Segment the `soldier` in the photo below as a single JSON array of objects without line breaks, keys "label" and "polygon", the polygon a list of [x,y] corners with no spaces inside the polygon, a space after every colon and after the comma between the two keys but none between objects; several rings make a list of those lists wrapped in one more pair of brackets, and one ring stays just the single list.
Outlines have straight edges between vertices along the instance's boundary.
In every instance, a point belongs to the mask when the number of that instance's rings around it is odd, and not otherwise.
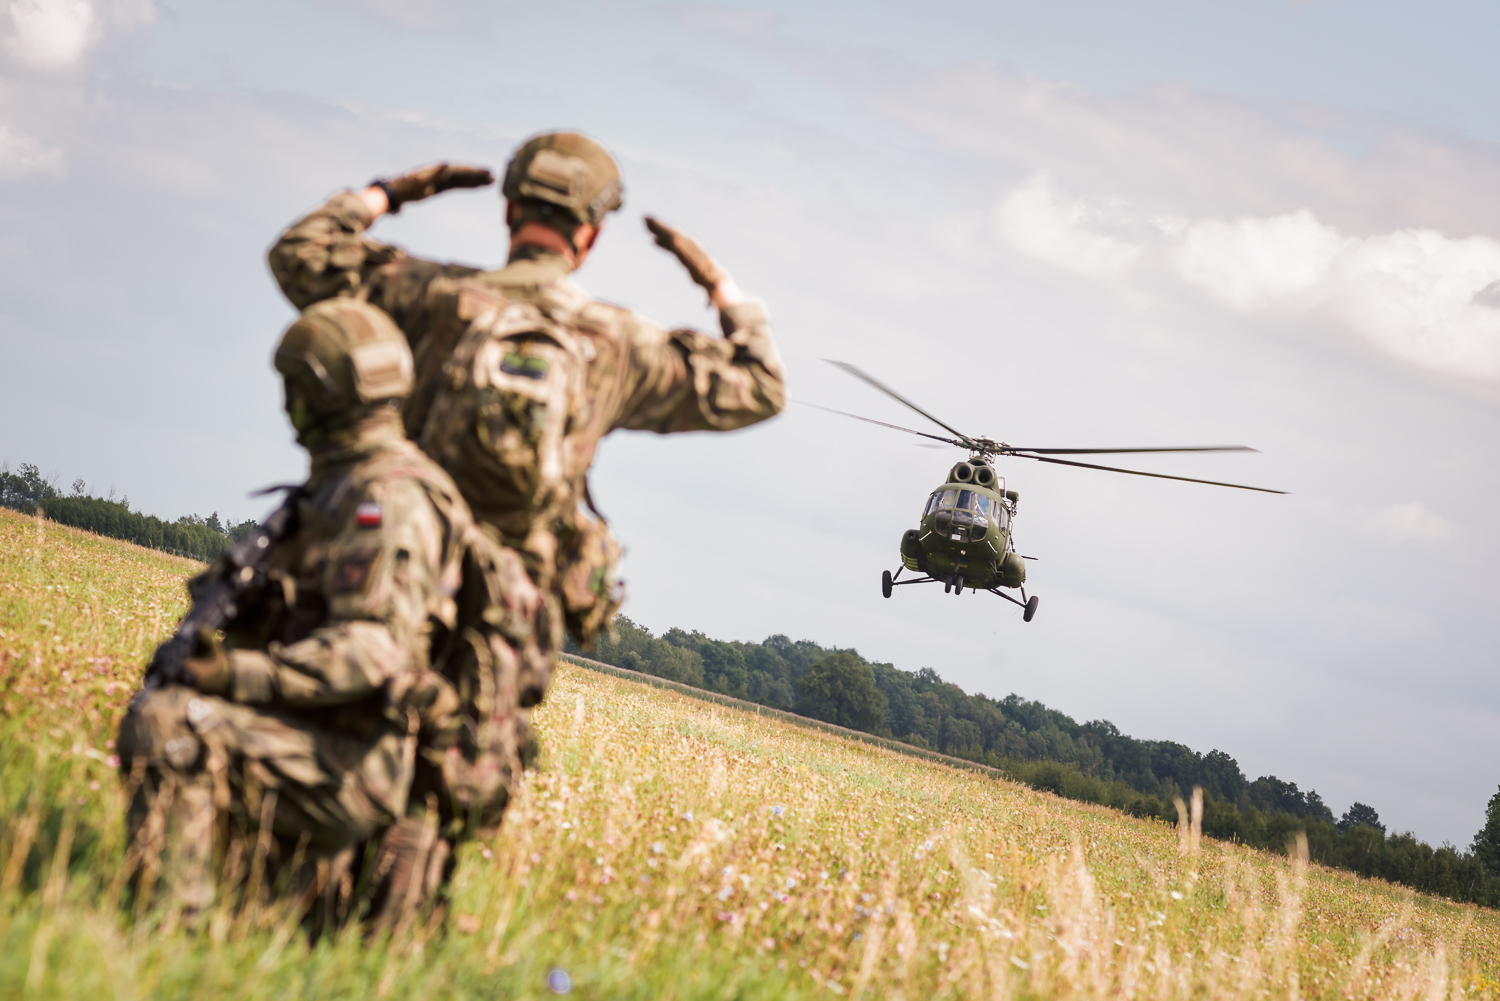
[{"label": "soldier", "polygon": [[[133,847],[147,875],[156,869],[186,915],[202,911],[213,899],[216,829],[221,853],[228,832],[227,878],[269,879],[281,867],[310,904],[322,897],[321,921],[347,917],[358,845],[384,838],[377,878],[394,872],[392,900],[407,905],[433,888],[446,862],[423,803],[409,804],[419,740],[436,759],[475,760],[475,725],[460,733],[460,694],[430,664],[430,649],[466,628],[460,617],[465,573],[503,577],[503,554],[476,552],[472,517],[450,478],[405,437],[396,405],[412,391],[413,363],[406,339],[380,309],[343,297],[309,307],[285,333],[274,356],[284,380],[286,412],[311,460],[310,478],[288,498],[283,529],[269,544],[263,589],[244,595],[220,642],[205,628],[192,655],[163,679],[158,663],[120,725],[121,772],[133,786],[129,820]],[[538,603],[518,562],[490,619],[521,618]],[[223,570],[215,565],[193,584],[196,595]],[[515,687],[516,658],[509,654],[510,686]],[[461,793],[475,776],[458,775]]]},{"label": "soldier", "polygon": [[523,555],[533,580],[556,599],[569,629],[587,647],[621,601],[613,570],[620,550],[592,509],[586,477],[599,441],[615,428],[657,431],[730,430],[771,417],[784,407],[784,376],[763,305],[746,298],[731,277],[695,241],[652,219],[645,221],[659,244],[677,256],[718,309],[723,338],[684,329],[668,331],[623,308],[594,301],[569,277],[588,258],[606,216],[623,204],[619,168],[603,146],[575,132],[539,134],[517,149],[502,184],[511,239],[509,264],[493,272],[420,260],[364,235],[379,216],[451,188],[485,186],[495,179],[486,169],[441,164],[339,194],[289,228],[270,251],[270,267],[284,293],[299,307],[338,296],[366,299],[387,311],[407,335],[416,356],[417,388],[404,411],[408,433],[453,476],[478,521]]}]

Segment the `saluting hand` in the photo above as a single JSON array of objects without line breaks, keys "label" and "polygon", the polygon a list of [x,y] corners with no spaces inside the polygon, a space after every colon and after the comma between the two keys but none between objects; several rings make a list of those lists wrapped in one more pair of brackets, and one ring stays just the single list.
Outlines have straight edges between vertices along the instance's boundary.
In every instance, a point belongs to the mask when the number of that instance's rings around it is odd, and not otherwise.
[{"label": "saluting hand", "polygon": [[672,253],[688,271],[693,281],[708,291],[711,301],[720,309],[742,302],[746,298],[726,269],[710,256],[696,240],[648,215],[644,222],[658,245]]},{"label": "saluting hand", "polygon": [[[379,214],[383,212],[398,213],[403,204],[428,198],[449,189],[482,187],[494,183],[495,175],[487,168],[454,164],[439,163],[392,178],[374,180],[365,192],[367,204]],[[377,192],[384,197],[386,204],[380,207]]]}]

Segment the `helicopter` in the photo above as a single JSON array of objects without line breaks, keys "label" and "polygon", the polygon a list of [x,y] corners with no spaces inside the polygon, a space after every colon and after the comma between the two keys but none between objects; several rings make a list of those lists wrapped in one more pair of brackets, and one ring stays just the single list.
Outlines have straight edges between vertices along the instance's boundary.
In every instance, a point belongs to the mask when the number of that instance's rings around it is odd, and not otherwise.
[{"label": "helicopter", "polygon": [[[1039,596],[1025,594],[1026,560],[1036,559],[1016,553],[1012,528],[1020,497],[994,469],[995,458],[1023,458],[1048,463],[1276,494],[1287,491],[1092,464],[1054,456],[1135,453],[1212,452],[1257,452],[1244,445],[1095,448],[1026,448],[991,439],[964,435],[850,363],[824,359],[931,421],[954,437],[944,437],[813,404],[806,405],[832,413],[966,449],[970,455],[950,468],[946,481],[929,494],[917,528],[904,532],[900,545],[901,566],[894,572],[882,571],[882,595],[889,600],[896,586],[942,582],[945,593],[961,594],[964,589],[989,592],[1023,608],[1024,622],[1031,622],[1038,610]],[[923,576],[900,580],[903,571],[913,571]],[[1020,601],[1000,589],[1020,590]]]}]

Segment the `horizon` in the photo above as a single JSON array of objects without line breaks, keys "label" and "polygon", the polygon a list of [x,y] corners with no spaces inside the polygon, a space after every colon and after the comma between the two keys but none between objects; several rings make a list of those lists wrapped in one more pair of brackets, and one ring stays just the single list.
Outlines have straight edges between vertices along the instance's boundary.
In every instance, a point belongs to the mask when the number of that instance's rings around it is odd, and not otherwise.
[{"label": "horizon", "polygon": [[[589,292],[669,323],[715,328],[702,296],[640,225],[647,211],[695,236],[769,309],[796,399],[926,431],[905,408],[818,360],[846,359],[963,432],[1054,448],[1244,443],[1259,455],[1150,456],[1109,465],[1284,489],[1286,497],[1014,461],[995,465],[1021,497],[1015,532],[1041,610],[1030,624],[1000,598],[907,587],[882,600],[878,578],[957,453],[913,448],[901,434],[801,407],[733,435],[611,435],[594,465],[593,492],[627,549],[628,615],[637,621],[685,623],[719,639],[805,634],[880,662],[930,667],[968,692],[1007,692],[1194,748],[1228,749],[1247,774],[1289,776],[1331,802],[1376,804],[1388,828],[1467,847],[1500,783],[1500,638],[1493,624],[1500,542],[1491,513],[1500,475],[1488,461],[1500,422],[1500,118],[1490,51],[1500,11],[1470,3],[1354,5],[1346,0],[1215,7],[944,3],[918,11],[891,4],[559,4],[535,9],[438,0],[418,12],[390,0],[234,5],[143,0],[0,0],[0,338],[0,458],[111,485],[162,520],[214,510],[228,523],[267,513],[250,490],[303,475],[268,357],[293,312],[268,275],[263,253],[280,231],[335,190],[443,158],[501,168],[517,143],[540,129],[576,127],[604,141],[623,164],[626,200],[578,277]],[[446,194],[377,223],[372,235],[423,256],[495,266],[507,250],[495,188]]]}]

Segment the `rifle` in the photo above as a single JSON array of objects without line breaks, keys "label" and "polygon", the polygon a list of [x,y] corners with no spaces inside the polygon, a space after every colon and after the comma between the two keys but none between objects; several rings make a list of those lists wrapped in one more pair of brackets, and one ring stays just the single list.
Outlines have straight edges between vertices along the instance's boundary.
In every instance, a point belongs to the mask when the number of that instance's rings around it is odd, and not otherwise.
[{"label": "rifle", "polygon": [[217,632],[234,620],[262,591],[265,586],[270,555],[275,543],[295,529],[297,503],[303,493],[300,487],[291,489],[284,503],[250,534],[224,551],[217,561],[215,575],[194,581],[190,586],[192,606],[173,635],[158,646],[147,668],[144,687],[149,690],[172,684],[188,684],[190,677],[182,663],[195,654],[203,631]]}]

